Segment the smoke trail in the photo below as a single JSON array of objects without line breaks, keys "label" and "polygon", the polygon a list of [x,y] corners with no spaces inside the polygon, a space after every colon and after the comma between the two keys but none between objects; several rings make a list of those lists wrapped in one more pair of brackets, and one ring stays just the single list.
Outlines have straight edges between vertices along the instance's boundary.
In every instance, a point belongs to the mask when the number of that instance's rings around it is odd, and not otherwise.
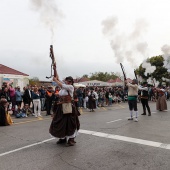
[{"label": "smoke trail", "polygon": [[145,42],[141,42],[142,43],[138,43],[136,46],[137,51],[141,53],[141,54],[145,54],[146,55],[147,50],[146,50],[148,46],[149,45]]},{"label": "smoke trail", "polygon": [[170,46],[166,44],[167,45],[162,46],[161,51],[162,49],[164,61],[164,67],[168,69],[168,72],[170,72]]},{"label": "smoke trail", "polygon": [[118,22],[118,21],[117,17],[113,16],[108,18],[104,20],[103,20],[101,24],[103,25],[103,34],[105,35],[114,33],[113,32],[113,31],[115,28]]},{"label": "smoke trail", "polygon": [[124,56],[125,58],[124,51],[125,53],[124,48],[125,48],[124,43],[126,40],[124,36],[119,35],[114,38],[116,39],[112,39],[110,42],[111,47],[115,54],[116,59],[115,57],[117,63],[123,62],[124,60]]},{"label": "smoke trail", "polygon": [[38,11],[40,16],[40,19],[45,25],[46,26],[50,29],[51,35],[51,39],[53,44],[53,41],[55,30],[57,26],[58,21],[59,23],[59,18],[63,17],[63,14],[62,13],[58,8],[55,2],[55,0],[30,0],[31,4],[33,10]]},{"label": "smoke trail", "polygon": [[140,54],[140,58],[146,58],[147,50],[147,43],[141,41],[143,34],[146,32],[148,24],[147,23],[144,19],[140,19],[136,21],[134,27],[133,31],[129,34],[125,34],[125,33],[120,31],[120,29],[116,29],[118,26],[118,18],[114,16],[112,16],[102,21],[102,23],[101,23],[103,27],[102,31],[105,36],[109,37],[111,47],[114,52],[115,59],[117,63],[124,62],[122,61],[127,60],[132,67],[137,66],[137,63],[140,61],[136,59],[139,57]]},{"label": "smoke trail", "polygon": [[134,40],[139,38],[143,35],[145,35],[143,34],[147,32],[147,30],[148,24],[145,19],[141,18],[137,20],[136,21],[134,25],[134,29],[130,36],[131,39],[135,39]]}]

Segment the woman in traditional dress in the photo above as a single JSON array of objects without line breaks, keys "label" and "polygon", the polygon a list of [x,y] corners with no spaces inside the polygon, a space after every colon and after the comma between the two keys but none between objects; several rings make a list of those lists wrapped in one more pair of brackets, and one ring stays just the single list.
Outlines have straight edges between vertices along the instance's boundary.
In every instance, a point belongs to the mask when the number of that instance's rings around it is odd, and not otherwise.
[{"label": "woman in traditional dress", "polygon": [[88,94],[88,99],[89,97],[88,102],[88,104],[90,112],[94,112],[94,109],[96,109],[96,104],[95,99],[96,101],[94,90],[94,88],[91,88]]},{"label": "woman in traditional dress", "polygon": [[59,139],[57,142],[57,144],[62,144],[66,143],[66,146],[74,146],[76,142],[74,140],[80,127],[80,125],[78,117],[80,114],[77,108],[75,107],[73,99],[74,88],[73,85],[73,78],[70,76],[65,78],[65,84],[61,81],[54,77],[53,79],[61,89],[59,92],[59,100],[58,102],[54,104],[53,113],[53,118],[49,131],[52,136],[59,138]]},{"label": "woman in traditional dress", "polygon": [[167,104],[166,100],[165,91],[163,88],[157,88],[158,98],[156,102],[156,106],[157,110],[161,111],[166,110],[167,110]]}]

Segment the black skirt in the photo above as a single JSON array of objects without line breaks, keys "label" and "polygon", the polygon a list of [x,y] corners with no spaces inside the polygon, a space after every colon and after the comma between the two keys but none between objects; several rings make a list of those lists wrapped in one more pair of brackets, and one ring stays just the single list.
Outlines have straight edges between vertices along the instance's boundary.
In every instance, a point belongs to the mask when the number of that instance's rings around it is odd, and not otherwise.
[{"label": "black skirt", "polygon": [[62,104],[56,104],[53,109],[54,115],[53,119],[51,123],[49,131],[52,136],[59,138],[64,138],[64,137],[73,135],[75,132],[75,131],[80,129],[80,124],[78,116],[80,116],[80,112],[78,110],[75,106],[76,105],[72,105],[72,113],[68,114],[63,114],[62,108]]},{"label": "black skirt", "polygon": [[89,97],[88,103],[89,109],[96,109],[96,101],[94,99]]},{"label": "black skirt", "polygon": [[7,119],[5,109],[3,106],[0,106],[0,126],[7,126],[8,124],[7,123]]}]

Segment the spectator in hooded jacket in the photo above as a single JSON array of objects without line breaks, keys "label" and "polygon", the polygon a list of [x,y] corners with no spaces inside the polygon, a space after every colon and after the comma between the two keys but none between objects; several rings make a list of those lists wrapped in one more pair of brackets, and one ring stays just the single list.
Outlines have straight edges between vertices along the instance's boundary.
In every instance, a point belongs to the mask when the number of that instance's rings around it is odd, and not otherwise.
[{"label": "spectator in hooded jacket", "polygon": [[16,89],[15,93],[16,99],[16,105],[21,107],[22,99],[22,95],[23,95],[21,91],[20,92],[20,88],[19,85]]}]

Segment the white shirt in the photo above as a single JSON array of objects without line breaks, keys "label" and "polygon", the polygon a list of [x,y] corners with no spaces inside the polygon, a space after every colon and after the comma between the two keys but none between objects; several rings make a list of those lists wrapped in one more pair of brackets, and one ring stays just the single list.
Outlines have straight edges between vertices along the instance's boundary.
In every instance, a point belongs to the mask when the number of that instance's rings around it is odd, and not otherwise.
[{"label": "white shirt", "polygon": [[28,91],[31,99],[31,92],[29,88]]},{"label": "white shirt", "polygon": [[97,92],[94,91],[95,98],[98,99],[98,95]]},{"label": "white shirt", "polygon": [[138,86],[138,89],[141,90],[148,91],[148,87]]},{"label": "white shirt", "polygon": [[68,90],[71,97],[73,97],[74,88],[73,85],[62,84],[62,87],[60,91],[59,92],[59,96],[63,96],[68,95]]}]

